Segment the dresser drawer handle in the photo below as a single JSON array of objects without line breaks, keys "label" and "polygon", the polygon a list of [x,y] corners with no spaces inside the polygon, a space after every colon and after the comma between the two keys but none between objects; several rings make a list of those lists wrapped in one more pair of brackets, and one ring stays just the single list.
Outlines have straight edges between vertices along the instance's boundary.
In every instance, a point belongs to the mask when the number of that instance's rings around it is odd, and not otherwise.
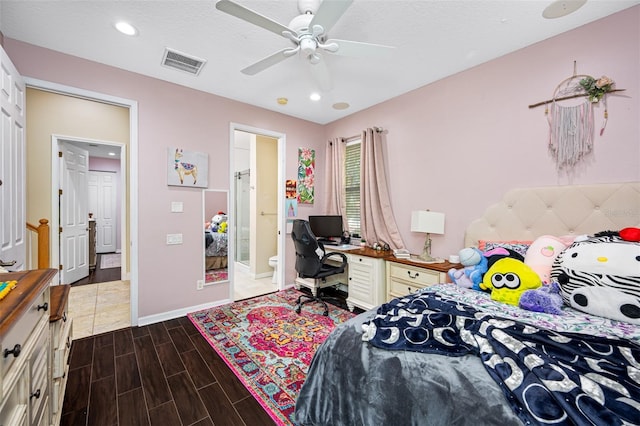
[{"label": "dresser drawer handle", "polygon": [[412,276],[411,271],[407,271],[409,277],[413,279],[417,278],[419,275],[419,274],[417,271],[414,276],[413,274]]},{"label": "dresser drawer handle", "polygon": [[36,397],[34,398],[39,399],[41,395],[41,390],[39,389],[37,389],[36,392],[35,392],[30,395],[30,399]]},{"label": "dresser drawer handle", "polygon": [[6,349],[4,351],[4,358],[6,358],[10,355],[13,354],[14,358],[17,358],[21,352],[21,346],[20,344],[16,344],[12,350]]},{"label": "dresser drawer handle", "polygon": [[40,311],[42,308],[46,313],[48,310],[48,308],[49,306],[47,302],[43,303],[45,304],[39,305],[37,307],[37,311]]}]

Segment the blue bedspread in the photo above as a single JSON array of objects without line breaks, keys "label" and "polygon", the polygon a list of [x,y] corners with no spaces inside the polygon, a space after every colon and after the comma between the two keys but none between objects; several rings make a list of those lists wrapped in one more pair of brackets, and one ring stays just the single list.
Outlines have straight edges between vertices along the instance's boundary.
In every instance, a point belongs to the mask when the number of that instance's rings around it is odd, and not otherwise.
[{"label": "blue bedspread", "polygon": [[584,334],[555,332],[480,312],[470,306],[429,291],[391,301],[381,306],[372,320],[363,324],[364,340],[379,348],[457,356],[472,354],[479,356],[487,371],[500,387],[516,415],[526,424],[583,425],[607,425],[640,424],[640,346],[630,341],[591,336]]}]

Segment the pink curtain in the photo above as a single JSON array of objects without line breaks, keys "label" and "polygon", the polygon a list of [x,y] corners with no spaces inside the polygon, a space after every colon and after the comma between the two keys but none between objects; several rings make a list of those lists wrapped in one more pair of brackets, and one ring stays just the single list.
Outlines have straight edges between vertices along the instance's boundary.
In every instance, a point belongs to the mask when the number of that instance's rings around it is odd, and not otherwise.
[{"label": "pink curtain", "polygon": [[405,247],[395,221],[389,198],[382,145],[382,133],[376,129],[369,128],[362,132],[361,149],[361,182],[360,186],[361,200],[361,229],[362,235],[366,240],[368,245],[382,241],[387,242],[392,249]]},{"label": "pink curtain", "polygon": [[343,138],[335,138],[327,142],[326,151],[326,183],[327,215],[341,215],[343,218],[343,228],[348,230],[347,223],[345,201],[344,156],[345,158],[345,144]]}]

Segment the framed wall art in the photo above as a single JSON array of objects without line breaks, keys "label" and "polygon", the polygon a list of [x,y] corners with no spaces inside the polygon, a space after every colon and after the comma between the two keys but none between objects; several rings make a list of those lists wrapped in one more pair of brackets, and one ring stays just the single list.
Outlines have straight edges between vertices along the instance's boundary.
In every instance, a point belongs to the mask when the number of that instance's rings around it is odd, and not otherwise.
[{"label": "framed wall art", "polygon": [[314,182],[315,160],[315,150],[307,148],[298,148],[298,202],[301,204],[314,204]]},{"label": "framed wall art", "polygon": [[168,147],[167,170],[167,185],[172,186],[206,188],[208,187],[208,154],[206,153],[185,150],[177,147]]}]

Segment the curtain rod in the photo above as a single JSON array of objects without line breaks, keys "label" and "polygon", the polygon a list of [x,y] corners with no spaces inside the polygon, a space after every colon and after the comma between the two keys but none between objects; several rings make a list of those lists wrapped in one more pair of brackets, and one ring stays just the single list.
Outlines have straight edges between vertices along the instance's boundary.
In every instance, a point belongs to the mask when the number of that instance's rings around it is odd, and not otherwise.
[{"label": "curtain rod", "polygon": [[[343,138],[343,142],[347,143],[361,138],[361,135],[356,135],[345,138]],[[378,133],[380,133],[384,132],[384,129],[376,126],[377,127],[373,127],[373,130]]]}]

